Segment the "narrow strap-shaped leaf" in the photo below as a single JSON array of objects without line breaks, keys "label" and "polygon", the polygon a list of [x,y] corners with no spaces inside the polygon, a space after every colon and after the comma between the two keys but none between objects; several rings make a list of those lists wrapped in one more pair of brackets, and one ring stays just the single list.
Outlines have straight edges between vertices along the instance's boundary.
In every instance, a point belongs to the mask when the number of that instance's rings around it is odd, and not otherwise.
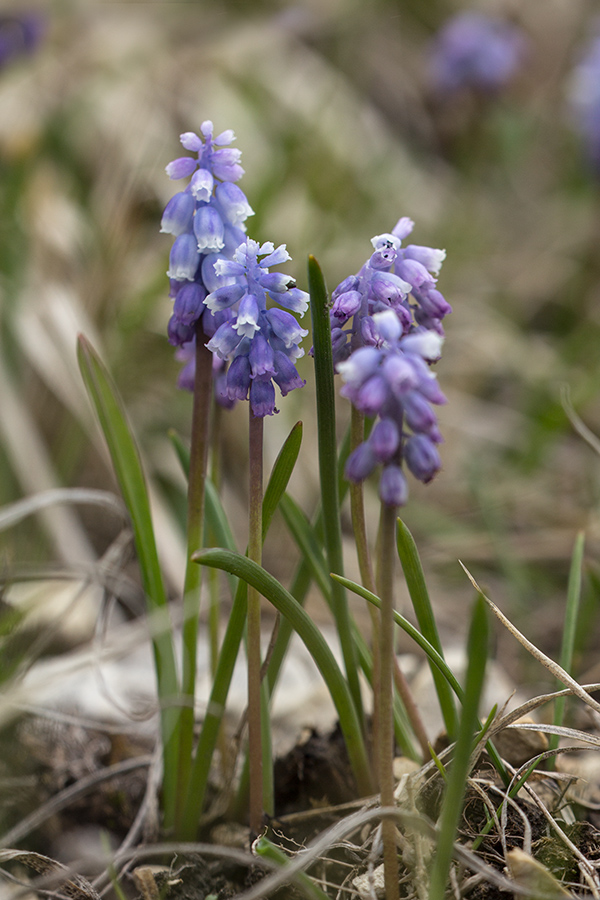
[{"label": "narrow strap-shaped leaf", "polygon": [[[417,548],[411,533],[403,522],[398,518],[397,525],[397,548],[415,614],[422,634],[442,658],[444,656]],[[455,736],[457,724],[456,708],[448,682],[441,674],[437,666],[433,665],[431,669],[435,687],[446,729],[451,739]]]},{"label": "narrow strap-shaped leaf", "polygon": [[[394,621],[423,649],[429,660],[442,674],[456,695],[462,700],[463,696],[462,687],[447,664],[443,657],[419,631],[404,617],[398,612],[394,610]],[[375,606],[379,609],[381,605],[381,599],[362,586],[347,578],[332,574],[332,579],[341,581],[345,587]]]},{"label": "narrow strap-shaped leaf", "polygon": [[143,585],[151,615],[152,638],[161,708],[161,721],[164,757],[164,778],[163,785],[166,820],[174,814],[177,749],[178,734],[177,727],[179,712],[175,705],[179,694],[179,688],[171,628],[167,607],[167,599],[157,551],[146,484],[138,449],[128,422],[122,401],[115,385],[96,352],[84,336],[80,336],[77,350],[78,360],[84,383],[97,415],[110,453],[114,471],[132,522],[136,549]]},{"label": "narrow strap-shaped leaf", "polygon": [[303,430],[302,422],[300,421],[293,426],[276,459],[266,488],[264,493],[262,515],[263,541],[271,523],[272,517],[284,495],[299,454],[302,440]]},{"label": "narrow strap-shaped leaf", "polygon": [[[282,620],[271,658],[268,673],[269,687],[272,695],[292,634],[292,630],[288,620]],[[310,586],[313,575],[312,568],[302,555],[290,588],[290,593],[302,605]],[[350,451],[350,429],[348,428],[340,446],[338,457],[338,478],[339,502],[342,502],[348,489],[348,483],[343,476],[345,462]],[[319,510],[312,526],[319,548],[323,546],[323,528],[322,515]]]},{"label": "narrow strap-shaped leaf", "polygon": [[[573,551],[569,575],[563,634],[561,646],[560,665],[566,671],[572,674],[574,649],[581,595],[582,579],[582,569],[585,539],[583,532],[579,532],[577,536]],[[555,700],[554,709],[553,724],[560,727],[563,721],[566,699],[563,695]],[[558,747],[559,739],[553,736],[549,742],[550,749]],[[549,764],[549,768],[553,768],[553,759]]]},{"label": "narrow strap-shaped leaf", "polygon": [[281,499],[280,509],[286,524],[292,536],[300,551],[302,559],[306,562],[310,569],[313,580],[315,580],[328,603],[331,603],[331,583],[326,563],[315,530],[296,502],[287,492]]},{"label": "narrow strap-shaped leaf", "polygon": [[489,630],[488,626],[486,604],[482,596],[478,595],[474,604],[467,646],[467,669],[462,710],[452,762],[447,780],[447,785],[439,821],[439,834],[433,866],[429,895],[429,900],[445,900],[448,875],[453,853],[454,841],[462,810],[463,800],[469,768],[473,737],[479,726],[478,709],[482,691],[488,655]]},{"label": "narrow strap-shaped leaf", "polygon": [[[294,500],[286,493],[280,502],[280,510],[291,533],[299,548],[304,564],[310,567],[312,578],[318,585],[327,603],[331,606],[330,578],[317,536],[316,531]],[[395,711],[395,726],[397,742],[405,755],[415,759],[419,758],[413,747],[404,707]],[[359,667],[370,682],[372,678],[372,654],[365,639],[355,623],[352,623],[353,638]],[[275,663],[279,666],[281,657],[278,655]],[[340,579],[344,586],[346,581]]]},{"label": "narrow strap-shaped leaf", "polygon": [[[343,561],[338,489],[338,464],[335,422],[335,400],[334,377],[328,298],[323,276],[317,260],[310,255],[308,265],[308,275],[313,331],[316,398],[318,433],[318,450],[321,492],[322,514],[326,552],[330,571],[343,574]],[[359,719],[362,724],[362,702],[347,598],[343,586],[335,582],[332,588],[332,604],[345,666],[346,675]]]},{"label": "narrow strap-shaped leaf", "polygon": [[[460,701],[464,703],[464,693],[463,689],[444,659],[422,634],[406,619],[395,610],[394,615],[394,621],[400,627],[423,649],[431,663],[436,666]],[[346,578],[332,575],[334,579],[341,580],[347,588],[379,608],[381,604],[380,598],[373,594],[362,586]],[[492,742],[488,741],[486,745],[486,749],[496,770],[506,786],[510,782],[510,778],[502,761]]]},{"label": "narrow strap-shaped leaf", "polygon": [[198,563],[229,571],[251,584],[284,616],[290,620],[294,629],[306,646],[326,683],[336,709],[359,792],[363,795],[371,790],[371,775],[361,727],[347,683],[325,639],[312,619],[276,579],[246,557],[225,550],[211,549],[194,554],[194,558]]},{"label": "narrow strap-shaped leaf", "polygon": [[[215,749],[235,664],[244,632],[247,607],[247,587],[245,581],[240,581],[236,590],[232,607],[224,634],[214,675],[206,714],[202,726],[192,765],[189,786],[182,816],[181,839],[193,840],[196,835],[199,819],[202,812],[212,757]],[[275,462],[263,498],[263,533],[264,537],[280,498],[285,491],[297,457],[302,429],[298,422],[292,429]],[[207,510],[210,505],[210,488],[207,494]],[[215,503],[221,504],[215,495]],[[264,507],[267,500],[268,510]]]}]

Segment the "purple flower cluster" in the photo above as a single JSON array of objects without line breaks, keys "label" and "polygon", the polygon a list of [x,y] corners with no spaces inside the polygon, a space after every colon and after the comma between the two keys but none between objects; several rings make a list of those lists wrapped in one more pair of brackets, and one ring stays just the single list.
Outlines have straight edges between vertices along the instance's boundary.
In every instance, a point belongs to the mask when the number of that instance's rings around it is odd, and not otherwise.
[{"label": "purple flower cluster", "polygon": [[168,273],[174,305],[168,328],[169,341],[179,348],[178,356],[185,364],[179,378],[180,386],[193,390],[196,334],[199,321],[215,360],[214,366],[216,398],[221,405],[232,406],[238,399],[249,399],[254,415],[261,417],[276,412],[274,382],[283,396],[304,384],[293,362],[305,353],[298,344],[307,333],[288,310],[302,315],[308,307],[308,294],[298,289],[291,277],[268,269],[291,259],[283,244],[276,249],[270,241],[261,245],[245,236],[245,219],[253,213],[243,192],[235,183],[243,174],[240,151],[229,147],[235,136],[230,129],[214,137],[212,121],[201,125],[201,137],[192,132],[181,135],[183,147],[197,155],[180,157],[167,165],[167,174],[173,179],[190,177],[190,184],[170,200],[162,217],[161,230],[174,236]]},{"label": "purple flower cluster", "polygon": [[600,31],[591,41],[573,72],[571,80],[570,95],[570,101],[574,116],[576,126],[583,139],[586,155],[592,168],[596,174],[600,176]]},{"label": "purple flower cluster", "polygon": [[341,391],[361,413],[377,419],[369,437],[352,452],[346,464],[346,477],[357,484],[368,477],[379,464],[383,466],[379,487],[380,499],[389,506],[403,506],[408,496],[408,486],[402,467],[403,461],[415,477],[427,484],[442,466],[436,445],[443,441],[432,405],[446,403],[430,365],[440,357],[443,335],[442,320],[452,309],[436,286],[436,278],[446,252],[418,245],[400,246],[415,225],[409,218],[401,218],[391,233],[377,236],[372,241],[374,252],[358,274],[345,279],[332,294],[331,322],[334,362],[345,383]]},{"label": "purple flower cluster", "polygon": [[[276,248],[270,241],[261,245],[249,238],[235,249],[232,260],[220,259],[215,264],[216,276],[227,280],[226,284],[217,288],[206,297],[205,304],[214,316],[237,307],[237,314],[220,325],[206,346],[221,359],[230,361],[225,384],[229,400],[249,399],[255,416],[262,417],[276,413],[274,382],[279,386],[282,396],[305,384],[297,372],[294,361],[305,353],[299,343],[308,332],[301,328],[288,310],[303,315],[308,307],[308,294],[296,287],[293,279],[282,273],[269,271],[270,266],[282,264],[290,259],[284,244]],[[276,301],[278,306],[267,307],[268,300]]]},{"label": "purple flower cluster", "polygon": [[371,318],[375,313],[390,309],[394,311],[402,325],[403,333],[407,333],[416,325],[435,331],[443,336],[442,319],[451,311],[451,307],[436,287],[438,273],[445,257],[445,251],[412,244],[402,247],[402,242],[412,231],[415,222],[404,216],[398,222],[392,232],[376,236],[372,240],[374,252],[357,275],[346,278],[332,293],[332,307],[330,313],[334,359],[336,365],[364,343],[373,343]]},{"label": "purple flower cluster", "polygon": [[505,20],[482,12],[464,11],[452,17],[439,32],[433,44],[430,61],[431,78],[436,89],[442,93],[450,94],[465,89],[469,89],[486,93],[494,93],[503,88],[513,76],[523,62],[527,45],[525,35],[519,27]]},{"label": "purple flower cluster", "polygon": [[170,295],[174,302],[168,329],[169,341],[177,347],[193,342],[197,323],[202,318],[203,332],[210,337],[232,313],[228,312],[213,316],[204,305],[205,296],[227,282],[215,274],[214,264],[217,260],[231,258],[236,248],[245,238],[245,219],[254,213],[242,191],[235,183],[244,173],[240,164],[241,152],[228,146],[234,139],[234,134],[230,129],[214,137],[212,121],[205,121],[200,128],[202,137],[192,132],[182,134],[180,139],[184,148],[196,155],[181,157],[169,163],[166,170],[171,180],[192,176],[187,187],[173,196],[165,208],[161,223],[161,231],[173,235],[175,239],[171,249],[168,275],[170,279]]}]

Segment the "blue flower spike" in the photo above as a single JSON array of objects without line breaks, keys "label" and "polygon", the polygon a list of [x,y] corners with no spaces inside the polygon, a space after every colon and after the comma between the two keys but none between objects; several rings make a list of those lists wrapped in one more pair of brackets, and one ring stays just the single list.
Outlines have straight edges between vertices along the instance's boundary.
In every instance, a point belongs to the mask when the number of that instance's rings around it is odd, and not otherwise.
[{"label": "blue flower spike", "polygon": [[294,279],[282,273],[270,272],[269,267],[287,262],[290,258],[284,244],[276,248],[270,241],[260,245],[250,237],[235,250],[232,260],[220,258],[214,264],[216,277],[230,279],[231,283],[217,288],[205,298],[204,303],[213,314],[237,307],[237,312],[217,329],[207,346],[218,358],[230,360],[226,383],[229,399],[249,399],[254,415],[261,417],[276,413],[274,381],[283,396],[306,383],[297,372],[294,361],[305,354],[299,343],[308,333],[288,310],[303,315],[308,307],[308,294],[296,288]]},{"label": "blue flower spike", "polygon": [[437,446],[443,441],[433,406],[447,402],[430,367],[440,357],[444,334],[442,320],[452,309],[435,285],[446,251],[413,244],[402,246],[415,224],[404,216],[391,232],[372,238],[373,253],[357,275],[346,278],[333,292],[330,314],[334,363],[344,382],[341,392],[359,412],[376,420],[368,439],[353,450],[346,464],[346,477],[355,484],[364,481],[378,466],[382,466],[379,488],[380,499],[388,506],[403,506],[408,498],[408,485],[403,469],[403,463],[417,480],[430,482],[442,466]]}]

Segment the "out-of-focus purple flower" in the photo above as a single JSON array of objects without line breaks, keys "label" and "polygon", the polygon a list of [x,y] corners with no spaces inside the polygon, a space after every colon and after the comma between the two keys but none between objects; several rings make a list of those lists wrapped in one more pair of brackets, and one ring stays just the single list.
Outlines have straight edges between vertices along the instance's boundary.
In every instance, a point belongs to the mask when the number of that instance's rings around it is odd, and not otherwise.
[{"label": "out-of-focus purple flower", "polygon": [[442,28],[433,42],[430,59],[430,70],[433,87],[441,93],[450,94],[465,89],[469,89],[485,93],[495,93],[507,84],[523,63],[527,48],[527,40],[523,31],[517,25],[495,16],[476,11],[463,11],[452,17]]},{"label": "out-of-focus purple flower", "polygon": [[596,35],[587,46],[580,60],[573,70],[569,92],[569,99],[572,110],[575,125],[583,140],[585,152],[593,171],[600,177],[600,24]]},{"label": "out-of-focus purple flower", "polygon": [[[262,417],[276,413],[274,381],[284,396],[292,390],[305,385],[293,362],[304,354],[299,342],[308,333],[287,310],[303,315],[308,306],[308,294],[296,288],[294,280],[285,274],[269,272],[269,266],[282,264],[290,259],[284,244],[276,248],[270,241],[261,245],[248,237],[234,252],[231,260],[219,258],[213,263],[216,276],[227,281],[207,295],[203,303],[214,316],[225,313],[231,316],[215,332],[207,346],[217,357],[230,362],[226,383],[229,399],[234,400],[249,398],[254,415]],[[286,309],[267,305],[274,302]]]},{"label": "out-of-focus purple flower", "polygon": [[0,68],[7,66],[19,57],[31,54],[37,49],[44,35],[46,28],[46,22],[41,14],[33,11],[19,14],[0,14]]},{"label": "out-of-focus purple flower", "polygon": [[188,131],[180,136],[183,148],[195,155],[179,157],[165,168],[171,179],[191,178],[188,186],[174,195],[165,208],[161,223],[161,231],[173,235],[175,239],[171,250],[168,274],[171,281],[171,296],[174,301],[173,313],[168,326],[168,338],[176,347],[189,343],[194,336],[197,324],[201,317],[204,332],[210,337],[222,322],[202,302],[205,296],[218,288],[233,284],[234,278],[216,274],[214,264],[219,259],[230,259],[237,246],[245,239],[245,221],[253,212],[242,190],[235,183],[243,174],[240,151],[229,146],[235,138],[233,131],[227,130],[214,137],[212,121],[205,121],[201,126],[199,135]]},{"label": "out-of-focus purple flower", "polygon": [[363,481],[379,463],[383,464],[378,493],[383,503],[393,506],[402,506],[408,498],[408,486],[401,467],[404,459],[415,478],[428,483],[440,468],[441,462],[435,446],[442,441],[432,404],[442,404],[446,402],[428,363],[440,356],[442,339],[438,333],[418,327],[404,335],[393,308],[374,314],[371,318],[371,332],[374,337],[373,343],[359,348],[344,361],[339,362],[338,369],[344,381],[341,392],[360,412],[378,418],[369,437],[352,452],[346,464],[346,477],[353,482]]}]

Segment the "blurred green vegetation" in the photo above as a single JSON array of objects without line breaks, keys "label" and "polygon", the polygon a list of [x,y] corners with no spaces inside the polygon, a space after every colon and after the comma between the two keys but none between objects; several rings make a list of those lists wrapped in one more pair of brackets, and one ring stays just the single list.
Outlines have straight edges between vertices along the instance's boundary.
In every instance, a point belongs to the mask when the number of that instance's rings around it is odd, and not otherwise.
[{"label": "blurred green vegetation", "polygon": [[[427,81],[427,60],[432,34],[459,5],[451,2],[327,0],[286,3],[196,2],[65,2],[46,4],[47,32],[39,51],[0,72],[0,505],[54,485],[114,487],[106,455],[75,367],[75,335],[81,330],[97,346],[122,391],[155,485],[159,535],[175,583],[183,549],[183,482],[166,436],[169,427],[188,435],[191,399],[175,388],[178,366],[165,336],[170,307],[166,274],[170,240],[158,232],[161,212],[173,189],[163,169],[179,152],[178,135],[212,118],[217,129],[234,128],[246,171],[242,185],[257,215],[248,223],[251,236],[288,245],[299,286],[306,288],[306,255],[317,256],[331,288],[363,264],[373,235],[390,230],[402,214],[416,220],[413,241],[448,250],[438,285],[453,306],[439,377],[450,402],[442,411],[444,469],[431,486],[413,485],[405,518],[417,538],[442,618],[450,625],[468,593],[455,559],[460,556],[498,602],[526,617],[531,637],[549,652],[557,636],[574,534],[585,528],[589,559],[597,558],[600,540],[598,475],[600,460],[575,432],[561,404],[561,387],[568,385],[575,409],[593,431],[600,432],[600,331],[599,194],[569,117],[567,85],[581,42],[592,25],[593,5],[582,0],[495,4],[496,10],[520,22],[531,40],[526,66],[505,92],[487,100],[466,96],[440,102]],[[103,553],[115,534],[96,514],[66,511],[59,522],[31,521],[3,538],[3,566],[75,561],[82,548],[76,542],[52,540],[52,527],[83,535],[89,557]],[[309,513],[317,499],[311,359],[301,362],[308,385],[266,427],[267,454],[272,459],[295,417],[304,418],[307,434],[293,489]],[[245,450],[238,440],[241,409],[223,418],[223,473],[227,503],[242,503]],[[350,411],[339,401],[340,430]],[[587,588],[597,605],[598,577]]]}]

